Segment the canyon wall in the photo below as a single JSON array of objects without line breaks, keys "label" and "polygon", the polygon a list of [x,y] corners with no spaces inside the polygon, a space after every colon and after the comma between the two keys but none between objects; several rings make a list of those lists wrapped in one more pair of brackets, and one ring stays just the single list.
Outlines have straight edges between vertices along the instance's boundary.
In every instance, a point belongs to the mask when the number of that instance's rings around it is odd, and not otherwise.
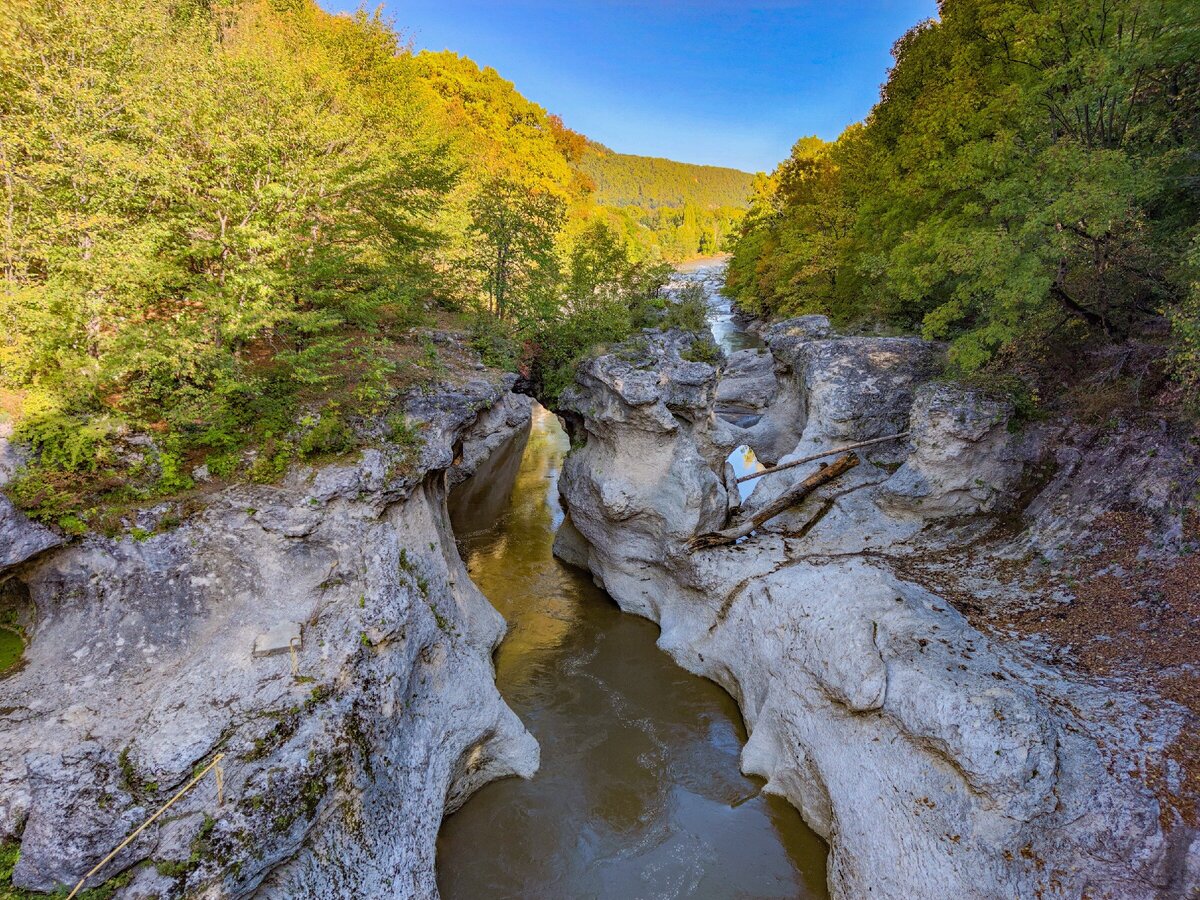
[{"label": "canyon wall", "polygon": [[[678,332],[644,337],[584,364],[562,403],[576,446],[565,465],[560,487],[570,514],[555,546],[562,559],[588,568],[623,608],[660,623],[660,645],[685,667],[722,684],[738,701],[750,732],[742,767],[767,779],[767,790],[785,795],[830,845],[829,883],[836,897],[1190,897],[1200,883],[1195,832],[1166,813],[1158,796],[1123,760],[1161,745],[1182,720],[1167,709],[1152,712],[1122,692],[1074,680],[1028,656],[1019,644],[980,630],[940,594],[904,576],[906,561],[970,544],[1021,514],[1018,503],[1042,512],[1011,546],[1035,533],[1087,527],[1090,506],[1052,501],[1084,492],[1078,478],[1030,483],[1057,434],[1046,427],[1014,428],[1010,404],[936,379],[938,347],[915,338],[837,338],[819,316],[774,325],[765,335],[774,359],[774,388],[754,384],[744,363],[734,369],[754,398],[774,396],[760,419],[735,425],[714,414],[715,399],[738,404],[740,391],[720,388],[720,368],[686,359],[691,338]],[[908,430],[909,438],[864,450],[858,467],[737,544],[690,553],[686,544],[695,535],[724,527],[738,503],[726,490],[724,455],[743,442],[779,457],[778,443],[790,434],[793,445],[781,460]],[[745,518],[815,468],[816,463],[763,478],[735,515]],[[1002,588],[979,580],[977,601]]]},{"label": "canyon wall", "polygon": [[449,480],[461,480],[505,438],[528,426],[530,401],[509,391],[513,378],[481,374],[461,387],[413,394],[404,410],[421,435],[419,451],[390,443],[383,435],[351,460],[293,470],[282,484],[214,487],[174,524],[172,504],[140,513],[137,536],[65,538],[21,518],[4,500],[0,513],[0,595],[29,637],[21,668],[0,680],[0,840],[20,843],[13,886],[47,892],[75,882],[215,756],[223,752],[221,791],[212,772],[89,883],[109,882],[121,897],[235,896],[296,897],[435,896],[434,848],[440,821],[484,781],[511,774],[529,776],[538,766],[538,746],[495,690],[491,654],[506,629],[503,620],[466,576],[444,507]]}]

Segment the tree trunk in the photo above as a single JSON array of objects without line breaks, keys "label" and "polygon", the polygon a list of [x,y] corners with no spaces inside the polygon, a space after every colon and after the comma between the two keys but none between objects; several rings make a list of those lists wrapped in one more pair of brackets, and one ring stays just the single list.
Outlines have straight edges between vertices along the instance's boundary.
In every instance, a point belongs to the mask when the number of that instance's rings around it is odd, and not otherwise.
[{"label": "tree trunk", "polygon": [[740,508],[741,504],[741,496],[738,484],[738,479],[731,463],[726,460],[723,471],[723,481],[727,494],[726,521],[733,517]]},{"label": "tree trunk", "polygon": [[817,471],[795,485],[748,520],[737,527],[695,536],[688,544],[689,552],[731,543],[750,534],[765,522],[784,512],[818,488],[834,480],[860,463],[858,456],[851,452],[826,465],[822,464]]},{"label": "tree trunk", "polygon": [[822,458],[857,449],[907,437],[911,434],[908,430],[891,435],[862,441],[823,451],[798,459],[743,476],[736,479],[739,484],[781,471],[793,468]]}]

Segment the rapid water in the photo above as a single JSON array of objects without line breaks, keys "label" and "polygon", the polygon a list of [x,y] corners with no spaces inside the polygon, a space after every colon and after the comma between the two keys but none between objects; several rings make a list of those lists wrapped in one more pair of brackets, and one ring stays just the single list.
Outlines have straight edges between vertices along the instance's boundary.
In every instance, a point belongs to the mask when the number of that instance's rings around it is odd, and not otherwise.
[{"label": "rapid water", "polygon": [[[731,301],[720,293],[724,280],[726,262],[718,259],[706,259],[682,266],[672,279],[671,289],[677,290],[679,286],[689,282],[699,283],[704,291],[708,312],[708,322],[715,342],[728,354],[743,350],[766,351],[766,345],[760,337],[744,330],[735,317]],[[744,428],[751,428],[762,418],[759,411],[731,403],[717,402],[715,409],[717,415],[729,422]],[[749,446],[743,445],[734,450],[728,458],[738,477],[761,471],[764,467]],[[738,485],[741,496],[744,501],[758,484],[756,480]]]},{"label": "rapid water", "polygon": [[715,342],[728,354],[741,350],[763,348],[766,344],[756,335],[745,331],[735,318],[731,301],[719,292],[724,280],[726,261],[719,259],[703,259],[682,266],[672,279],[670,288],[688,282],[697,282],[703,287],[708,308],[708,319]]}]

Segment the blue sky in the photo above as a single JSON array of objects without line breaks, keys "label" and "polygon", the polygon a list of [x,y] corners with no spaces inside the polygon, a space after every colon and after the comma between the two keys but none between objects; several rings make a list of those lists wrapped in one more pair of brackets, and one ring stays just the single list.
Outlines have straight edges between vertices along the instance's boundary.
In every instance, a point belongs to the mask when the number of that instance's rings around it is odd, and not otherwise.
[{"label": "blue sky", "polygon": [[[527,97],[562,116],[568,126],[619,151],[754,170],[769,170],[788,153],[797,137],[814,133],[829,140],[869,111],[885,78],[892,44],[912,25],[936,13],[934,0],[539,0],[385,0],[384,11],[418,48],[455,50],[496,69]],[[329,11],[353,11],[357,0],[318,0]]]}]

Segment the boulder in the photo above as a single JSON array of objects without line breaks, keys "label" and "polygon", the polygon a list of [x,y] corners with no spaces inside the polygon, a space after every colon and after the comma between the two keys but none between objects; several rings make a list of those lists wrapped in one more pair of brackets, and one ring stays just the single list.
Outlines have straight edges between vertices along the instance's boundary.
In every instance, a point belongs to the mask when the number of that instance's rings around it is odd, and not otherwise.
[{"label": "boulder", "polygon": [[918,389],[911,411],[909,428],[912,451],[899,469],[882,486],[880,495],[885,505],[895,510],[918,513],[923,517],[962,516],[990,512],[1015,502],[1014,491],[1023,474],[1023,461],[1016,447],[1016,439],[1009,426],[1014,411],[1011,402],[987,396],[982,392],[944,383],[931,383]]},{"label": "boulder", "polygon": [[774,369],[774,359],[770,353],[762,350],[742,350],[729,355],[718,382],[715,400],[718,405],[760,412],[771,403],[778,390]]},{"label": "boulder", "polygon": [[785,360],[790,356],[792,348],[811,341],[831,336],[834,332],[828,317],[821,315],[807,315],[784,320],[759,328],[759,335],[776,357]]}]

